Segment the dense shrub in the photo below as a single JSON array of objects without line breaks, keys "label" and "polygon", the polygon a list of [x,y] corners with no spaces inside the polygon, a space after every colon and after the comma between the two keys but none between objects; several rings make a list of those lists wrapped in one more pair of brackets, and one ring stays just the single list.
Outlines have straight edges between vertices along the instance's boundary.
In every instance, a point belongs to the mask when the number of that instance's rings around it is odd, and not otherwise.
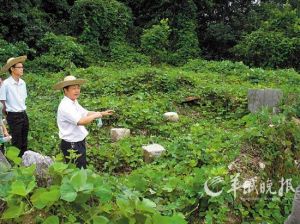
[{"label": "dense shrub", "polygon": [[108,60],[119,63],[123,64],[150,64],[150,58],[147,56],[143,54],[138,52],[137,49],[134,48],[124,41],[112,41],[109,46],[109,56]]},{"label": "dense shrub", "polygon": [[[226,56],[224,55],[229,55],[228,48],[236,43],[236,37],[235,32],[231,26],[223,22],[218,22],[220,23],[213,23],[209,24],[206,30],[205,37],[206,47],[212,49],[215,51],[220,53],[219,58]],[[216,53],[212,52],[211,51],[210,55],[206,55],[207,58],[209,58]]]},{"label": "dense shrub", "polygon": [[18,42],[17,42],[14,44],[9,43],[6,41],[2,39],[0,39],[0,62],[4,64],[7,60],[8,58],[23,55],[29,54],[27,53],[31,52],[35,52],[31,49],[30,49],[26,43],[22,41]]},{"label": "dense shrub", "polygon": [[286,37],[283,33],[279,32],[268,32],[261,30],[253,32],[237,45],[234,48],[235,54],[247,64],[256,66],[271,67],[288,67],[293,65],[290,62],[290,58],[293,58],[296,50],[297,40],[295,39]]},{"label": "dense shrub", "polygon": [[291,9],[289,5],[288,5],[280,9],[275,8],[270,11],[271,15],[268,20],[264,22],[261,28],[249,34],[234,47],[233,51],[237,57],[242,60],[247,64],[257,66],[269,67],[278,68],[276,67],[282,68],[293,67],[299,69],[300,59],[296,56],[299,52],[299,44],[300,40],[299,36],[300,32],[299,27],[300,23],[300,19],[296,11]]},{"label": "dense shrub", "polygon": [[153,25],[150,29],[145,29],[142,36],[141,37],[141,47],[143,52],[151,57],[151,60],[153,64],[160,62],[166,61],[166,58],[168,53],[167,49],[168,49],[169,42],[170,28],[168,24],[168,19],[164,19],[159,22],[161,23],[157,25]]},{"label": "dense shrub", "polygon": [[71,29],[73,34],[79,37],[82,42],[89,45],[102,46],[108,46],[112,39],[123,39],[125,36],[128,29],[131,25],[132,21],[132,16],[130,10],[123,4],[115,0],[110,1],[102,0],[80,0],[75,2],[71,12],[71,22],[72,20]]},{"label": "dense shrub", "polygon": [[250,71],[248,66],[245,65],[241,62],[232,62],[227,60],[221,61],[210,61],[199,59],[195,59],[193,60],[189,60],[183,67],[184,69],[193,71],[198,72],[214,72],[226,75],[234,74],[239,75],[243,74],[246,71]]},{"label": "dense shrub", "polygon": [[299,30],[300,20],[299,15],[298,15],[296,10],[294,10],[288,5],[281,9],[274,9],[272,12],[272,17],[267,21],[263,24],[263,28],[266,30],[282,32],[283,33],[288,37],[296,37],[300,35],[300,28]]},{"label": "dense shrub", "polygon": [[49,30],[47,22],[47,14],[39,9],[39,1],[19,1],[13,0],[11,1],[1,1],[0,14],[1,27],[0,32],[7,41],[11,42],[24,41],[31,47],[35,46],[37,40],[41,38],[45,32]]},{"label": "dense shrub", "polygon": [[68,34],[70,31],[70,11],[71,7],[74,3],[74,1],[62,0],[45,0],[41,1],[40,6],[43,11],[47,13],[48,21],[49,26],[51,31],[61,34]]},{"label": "dense shrub", "polygon": [[84,48],[81,44],[77,43],[76,38],[68,36],[58,35],[51,33],[46,33],[44,37],[40,41],[38,44],[40,53],[45,53],[34,60],[32,64],[36,65],[35,66],[34,70],[41,68],[45,71],[59,71],[67,67],[72,63],[77,66],[81,67],[87,65],[87,61],[85,57],[85,53]]},{"label": "dense shrub", "polygon": [[176,65],[183,64],[189,60],[189,59],[198,57],[202,51],[199,47],[199,43],[197,34],[196,30],[197,26],[197,7],[193,1],[184,1],[181,6],[181,10],[179,11],[177,15],[174,19],[172,26],[171,43],[169,47],[172,52],[174,52],[169,59],[169,63]]}]

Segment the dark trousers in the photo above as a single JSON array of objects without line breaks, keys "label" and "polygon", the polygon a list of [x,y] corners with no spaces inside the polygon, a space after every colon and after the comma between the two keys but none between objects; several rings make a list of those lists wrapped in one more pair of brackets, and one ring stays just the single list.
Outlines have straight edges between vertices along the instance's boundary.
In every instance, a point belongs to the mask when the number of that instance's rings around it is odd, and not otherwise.
[{"label": "dark trousers", "polygon": [[4,144],[0,144],[0,150],[4,156],[5,152]]},{"label": "dark trousers", "polygon": [[28,143],[27,139],[29,130],[29,124],[28,117],[25,111],[23,112],[8,112],[7,115],[7,121],[9,128],[10,133],[12,137],[12,145],[20,149],[20,152],[19,157],[23,157],[22,156],[27,149],[27,145]]},{"label": "dark trousers", "polygon": [[61,143],[60,147],[64,155],[64,157],[67,163],[71,160],[68,158],[70,154],[68,150],[74,150],[77,155],[79,156],[75,161],[76,166],[79,168],[84,167],[82,168],[86,168],[86,163],[87,165],[86,158],[86,151],[85,138],[84,140],[77,142],[68,142],[64,140],[61,141]]}]

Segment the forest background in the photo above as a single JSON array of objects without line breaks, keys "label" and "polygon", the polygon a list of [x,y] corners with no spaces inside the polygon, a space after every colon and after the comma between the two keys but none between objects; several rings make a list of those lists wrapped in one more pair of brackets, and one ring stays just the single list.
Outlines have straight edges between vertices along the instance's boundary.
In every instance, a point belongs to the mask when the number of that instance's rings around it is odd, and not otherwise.
[{"label": "forest background", "polygon": [[77,1],[57,0],[6,1],[2,0],[0,10],[0,42],[1,46],[0,61],[4,62],[12,55],[26,54],[32,62],[31,70],[56,71],[64,69],[72,64],[78,67],[84,67],[105,62],[134,63],[150,64],[166,63],[172,65],[181,65],[194,58],[242,61],[248,65],[269,68],[294,68],[299,70],[299,34],[300,30],[299,23],[300,6],[298,0],[254,1],[249,0],[225,1],[202,0],[171,1],[167,0],[155,1],[132,1],[128,0],[120,1],[81,0]]}]

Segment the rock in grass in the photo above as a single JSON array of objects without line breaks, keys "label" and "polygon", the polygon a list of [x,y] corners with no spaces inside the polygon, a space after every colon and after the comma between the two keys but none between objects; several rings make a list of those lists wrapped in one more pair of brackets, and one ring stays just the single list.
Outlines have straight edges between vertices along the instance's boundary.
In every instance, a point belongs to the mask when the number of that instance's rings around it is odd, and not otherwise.
[{"label": "rock in grass", "polygon": [[278,106],[283,96],[283,92],[279,89],[253,89],[248,91],[248,109],[253,113],[260,111],[262,108],[266,107],[273,110],[273,114],[279,112]]},{"label": "rock in grass", "polygon": [[175,122],[179,121],[179,117],[177,113],[175,112],[167,112],[163,115],[165,119],[165,120],[173,122]]},{"label": "rock in grass", "polygon": [[152,161],[155,157],[159,157],[165,150],[166,149],[162,146],[158,144],[149,144],[151,145],[147,145],[142,147],[144,151],[144,161],[148,163]]},{"label": "rock in grass", "polygon": [[53,161],[50,157],[39,154],[39,153],[28,150],[27,152],[26,150],[22,157],[22,164],[27,167],[33,165],[31,164],[35,164],[36,166],[36,173],[38,177],[42,178],[46,175],[48,171],[48,167],[53,163]]},{"label": "rock in grass", "polygon": [[112,128],[111,131],[111,137],[113,142],[115,142],[126,137],[130,136],[130,129],[122,128]]}]

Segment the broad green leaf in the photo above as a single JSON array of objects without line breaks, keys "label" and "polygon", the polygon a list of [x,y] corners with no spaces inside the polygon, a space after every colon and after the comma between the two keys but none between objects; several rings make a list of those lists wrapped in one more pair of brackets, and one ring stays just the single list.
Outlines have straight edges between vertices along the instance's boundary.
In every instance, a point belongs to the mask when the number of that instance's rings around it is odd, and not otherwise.
[{"label": "broad green leaf", "polygon": [[82,169],[78,171],[74,173],[75,174],[71,177],[70,182],[70,183],[76,191],[84,190],[83,189],[84,185],[86,184],[87,178],[87,174],[85,169]]},{"label": "broad green leaf", "polygon": [[143,199],[143,200],[139,202],[138,207],[137,205],[137,209],[141,210],[139,211],[144,211],[154,213],[155,211],[156,204],[152,201],[148,199],[144,198]]},{"label": "broad green leaf", "polygon": [[41,200],[42,195],[48,191],[44,188],[40,188],[38,189],[37,189],[31,197],[30,199],[33,204],[36,208],[41,209],[45,207],[47,203],[43,200]]},{"label": "broad green leaf", "polygon": [[129,214],[133,215],[134,213],[134,209],[130,203],[131,202],[127,199],[122,198],[118,198],[116,202],[116,203],[120,209],[121,212],[126,215]]},{"label": "broad green leaf", "polygon": [[71,202],[75,200],[77,196],[77,193],[72,186],[72,184],[71,186],[68,182],[61,184],[60,190],[61,198],[66,201]]},{"label": "broad green leaf", "polygon": [[11,184],[9,183],[4,183],[6,184],[1,183],[0,192],[0,198],[4,198],[8,196],[11,188]]},{"label": "broad green leaf", "polygon": [[187,224],[187,223],[184,219],[184,218],[179,215],[177,215],[177,214],[172,217],[163,216],[159,214],[155,214],[153,217],[153,224]]},{"label": "broad green leaf", "polygon": [[36,165],[34,164],[30,165],[32,166],[26,167],[22,167],[21,172],[22,174],[28,176],[32,176],[34,178],[35,171],[36,169]]},{"label": "broad green leaf", "polygon": [[178,214],[176,214],[170,218],[172,222],[172,224],[187,224],[187,223],[183,217],[183,214],[182,216]]},{"label": "broad green leaf", "polygon": [[34,179],[33,181],[31,181],[28,185],[26,189],[26,194],[28,194],[35,188],[36,184],[35,180]]},{"label": "broad green leaf", "polygon": [[110,189],[106,187],[97,187],[99,188],[95,189],[95,195],[100,198],[101,203],[104,203],[110,201],[112,198],[113,197],[111,189]]},{"label": "broad green leaf", "polygon": [[68,167],[68,165],[64,163],[60,162],[56,162],[52,164],[50,168],[51,169],[53,169],[56,173],[63,174],[63,171],[67,169]]},{"label": "broad green leaf", "polygon": [[44,224],[59,224],[59,218],[56,216],[51,216],[47,218],[43,223]]},{"label": "broad green leaf", "polygon": [[143,192],[144,191],[147,189],[148,182],[147,181],[142,175],[138,174],[134,174],[130,176],[129,175],[128,181],[130,182],[128,183],[130,187],[133,187],[139,191]]},{"label": "broad green leaf", "polygon": [[20,150],[17,148],[13,146],[11,147],[9,147],[6,151],[6,157],[10,160],[14,162],[15,164],[19,165],[21,163],[22,159],[19,157],[18,157]]},{"label": "broad green leaf", "polygon": [[98,217],[94,217],[93,220],[93,224],[105,224],[109,223],[109,221],[106,217],[102,216],[96,216]]},{"label": "broad green leaf", "polygon": [[90,194],[93,190],[94,188],[93,184],[89,183],[84,184],[81,188],[82,192],[86,194]]},{"label": "broad green leaf", "polygon": [[47,206],[50,206],[59,200],[60,195],[59,188],[58,186],[51,186],[51,187],[48,192],[48,190],[44,188],[40,188],[35,191],[35,192],[31,197],[31,201],[36,208],[41,209]]},{"label": "broad green leaf", "polygon": [[79,204],[83,204],[87,202],[91,197],[90,194],[85,194],[81,192],[78,192],[77,196],[74,202],[75,203]]},{"label": "broad green leaf", "polygon": [[12,183],[12,184],[10,193],[13,194],[19,195],[21,196],[25,196],[27,195],[26,188],[25,184],[21,181],[19,180],[17,180]]},{"label": "broad green leaf", "polygon": [[26,205],[22,202],[18,205],[10,205],[6,211],[2,214],[2,219],[9,219],[16,218],[23,214],[24,210],[24,206]]}]

